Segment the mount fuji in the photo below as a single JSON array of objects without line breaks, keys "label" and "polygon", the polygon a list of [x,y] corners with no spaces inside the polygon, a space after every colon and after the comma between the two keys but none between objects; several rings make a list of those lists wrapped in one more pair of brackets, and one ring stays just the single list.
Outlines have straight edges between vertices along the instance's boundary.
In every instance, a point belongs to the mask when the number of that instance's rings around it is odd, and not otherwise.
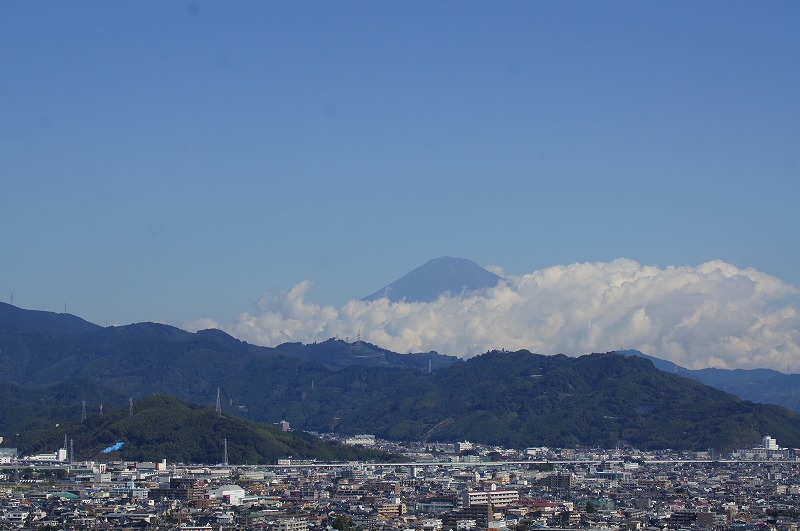
[{"label": "mount fuji", "polygon": [[431,302],[446,294],[453,295],[469,294],[494,287],[503,279],[499,276],[486,270],[470,260],[445,256],[431,260],[397,280],[362,299],[362,301],[373,301],[385,297],[394,302]]}]

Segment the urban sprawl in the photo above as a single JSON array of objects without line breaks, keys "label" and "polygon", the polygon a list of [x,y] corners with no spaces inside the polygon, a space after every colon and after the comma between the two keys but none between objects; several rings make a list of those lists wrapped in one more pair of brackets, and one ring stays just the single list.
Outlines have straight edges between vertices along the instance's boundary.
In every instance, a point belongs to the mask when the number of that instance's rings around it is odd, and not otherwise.
[{"label": "urban sprawl", "polygon": [[528,448],[523,452],[462,442],[454,444],[397,444],[366,435],[347,437],[323,436],[343,443],[376,447],[404,456],[403,463],[324,463],[287,457],[267,466],[223,464],[206,466],[153,462],[98,461],[72,462],[66,447],[47,455],[19,456],[14,448],[0,448],[0,526],[4,529],[68,530],[91,529],[183,529],[188,530],[265,529],[281,531],[415,530],[420,531],[490,529],[514,531],[569,529],[671,530],[676,529],[759,530],[797,530],[800,519],[800,450],[780,448],[774,438],[765,436],[760,446],[720,455],[711,452],[639,451],[631,448],[603,449]]}]

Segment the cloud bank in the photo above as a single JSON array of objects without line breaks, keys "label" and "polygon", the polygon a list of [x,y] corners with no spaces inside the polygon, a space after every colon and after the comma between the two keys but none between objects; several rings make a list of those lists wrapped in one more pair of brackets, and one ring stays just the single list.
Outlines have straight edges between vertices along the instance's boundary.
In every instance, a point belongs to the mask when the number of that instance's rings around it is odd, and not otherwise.
[{"label": "cloud bank", "polygon": [[480,295],[460,297],[443,296],[431,303],[391,303],[386,299],[370,302],[352,301],[339,308],[319,305],[305,300],[313,284],[304,281],[286,293],[262,297],[259,314],[242,313],[227,331],[240,339],[269,346],[291,341],[312,342],[334,337],[355,339],[360,330],[362,339],[397,352],[438,352],[467,358],[492,349],[526,349],[536,353],[577,355],[631,348],[692,368],[767,368],[800,370],[800,319],[797,289],[773,276],[751,269],[741,269],[719,260],[692,267],[647,267],[627,259],[618,259],[608,263],[585,263],[551,267],[516,277],[508,277],[500,285]]}]

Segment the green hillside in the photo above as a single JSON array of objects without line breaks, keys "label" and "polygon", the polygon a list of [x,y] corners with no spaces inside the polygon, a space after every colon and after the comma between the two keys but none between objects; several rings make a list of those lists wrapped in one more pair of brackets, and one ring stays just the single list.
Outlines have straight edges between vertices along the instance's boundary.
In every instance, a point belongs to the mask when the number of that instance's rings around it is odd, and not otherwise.
[{"label": "green hillside", "polygon": [[[62,446],[65,434],[72,441],[76,459],[151,460],[166,459],[170,462],[219,464],[223,459],[226,438],[229,462],[233,464],[269,464],[282,457],[311,458],[324,461],[347,460],[391,460],[393,456],[381,451],[342,445],[330,445],[315,437],[301,432],[284,432],[271,425],[251,422],[240,418],[217,415],[213,408],[186,405],[175,399],[164,395],[153,395],[136,403],[132,415],[125,409],[87,418],[86,422],[68,424],[41,430],[28,431],[11,440],[24,453],[28,454],[52,450]],[[120,450],[106,455],[100,452],[117,442],[125,443]]]},{"label": "green hillside", "polygon": [[371,432],[392,439],[418,439],[439,422],[452,419],[432,436],[432,440],[469,440],[520,448],[539,445],[567,447],[633,445],[640,448],[706,449],[712,447],[722,450],[754,445],[768,432],[789,446],[800,446],[800,416],[781,407],[748,402],[686,378],[656,370],[649,361],[610,353],[577,357],[543,356],[521,351],[488,353],[429,376],[412,371],[382,371],[374,368],[352,367],[316,379],[313,389],[301,374],[280,388],[272,387],[268,402],[299,426],[309,429],[334,429],[347,433]]}]

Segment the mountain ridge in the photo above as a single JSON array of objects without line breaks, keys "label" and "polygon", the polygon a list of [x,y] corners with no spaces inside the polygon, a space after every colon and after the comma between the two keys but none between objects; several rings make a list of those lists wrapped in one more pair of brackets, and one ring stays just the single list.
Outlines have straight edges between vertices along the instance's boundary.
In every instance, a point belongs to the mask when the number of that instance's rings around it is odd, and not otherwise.
[{"label": "mountain ridge", "polygon": [[621,354],[641,357],[651,360],[657,368],[687,377],[702,383],[733,394],[741,398],[755,402],[776,404],[787,408],[800,413],[800,374],[788,374],[769,369],[721,369],[717,368],[689,369],[678,365],[672,362],[648,355],[636,350],[618,350]]},{"label": "mountain ridge", "polygon": [[45,311],[24,309],[7,303],[0,302],[0,334],[29,333],[45,333],[52,335],[67,337],[81,335],[87,332],[103,328],[97,325],[71,314]]},{"label": "mountain ridge", "polygon": [[[420,439],[436,425],[449,421],[435,436],[448,441],[463,439],[515,447],[631,444],[642,448],[721,449],[754,444],[767,432],[785,444],[800,447],[800,416],[783,408],[750,402],[687,378],[656,369],[652,361],[612,352],[570,357],[562,355],[548,356],[524,351],[491,351],[464,361],[432,353],[415,355],[397,354],[360,340],[352,343],[334,339],[311,345],[289,343],[273,348],[250,345],[217,330],[193,333],[157,323],[141,323],[86,332],[85,337],[56,337],[45,334],[21,333],[0,337],[0,380],[12,403],[4,411],[5,429],[17,432],[33,416],[51,424],[80,416],[80,389],[96,386],[95,396],[120,402],[122,396],[137,399],[162,392],[188,403],[210,404],[220,389],[223,412],[266,423],[285,419],[300,430],[369,433],[395,440]],[[72,406],[43,410],[23,397],[33,391],[46,393],[46,404],[55,404],[53,394],[59,392]],[[67,382],[88,382],[82,386]]]}]

